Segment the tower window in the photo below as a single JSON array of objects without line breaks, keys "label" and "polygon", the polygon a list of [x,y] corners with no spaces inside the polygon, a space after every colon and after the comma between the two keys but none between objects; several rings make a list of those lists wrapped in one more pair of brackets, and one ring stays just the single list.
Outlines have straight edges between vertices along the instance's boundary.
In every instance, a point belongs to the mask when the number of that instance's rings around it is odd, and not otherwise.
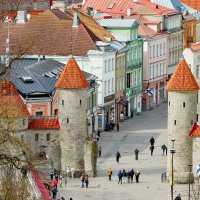
[{"label": "tower window", "polygon": [[62,106],[64,106],[64,100],[62,100]]},{"label": "tower window", "polygon": [[193,120],[191,120],[191,125],[193,125]]},{"label": "tower window", "polygon": [[169,107],[170,105],[170,100],[169,102]]},{"label": "tower window", "polygon": [[39,134],[35,134],[35,141],[39,141]]},{"label": "tower window", "polygon": [[198,121],[199,118],[199,114],[197,114],[196,119],[197,123],[199,120]]},{"label": "tower window", "polygon": [[174,125],[176,125],[176,120],[174,120]]},{"label": "tower window", "polygon": [[49,133],[47,134],[46,135],[46,141],[50,141],[50,133]]},{"label": "tower window", "polygon": [[185,102],[183,102],[183,106],[185,109]]},{"label": "tower window", "polygon": [[81,107],[82,100],[80,100],[80,105]]},{"label": "tower window", "polygon": [[26,120],[24,118],[23,121],[23,125],[25,125]]},{"label": "tower window", "polygon": [[69,123],[69,118],[67,118],[67,123]]}]

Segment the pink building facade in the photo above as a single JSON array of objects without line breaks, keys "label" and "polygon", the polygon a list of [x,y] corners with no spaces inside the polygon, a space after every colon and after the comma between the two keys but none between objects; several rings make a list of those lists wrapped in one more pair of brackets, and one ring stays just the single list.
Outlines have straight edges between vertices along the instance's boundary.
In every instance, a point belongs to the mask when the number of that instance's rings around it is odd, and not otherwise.
[{"label": "pink building facade", "polygon": [[[143,110],[147,110],[161,104],[161,103],[166,101],[166,90],[165,90],[168,71],[168,52],[167,48],[168,42],[168,35],[167,33],[163,33],[159,32],[161,33],[155,33],[155,34],[151,36],[145,37],[144,41],[143,70],[143,96],[142,100]],[[147,89],[151,89],[151,94],[147,93],[146,94]]]}]

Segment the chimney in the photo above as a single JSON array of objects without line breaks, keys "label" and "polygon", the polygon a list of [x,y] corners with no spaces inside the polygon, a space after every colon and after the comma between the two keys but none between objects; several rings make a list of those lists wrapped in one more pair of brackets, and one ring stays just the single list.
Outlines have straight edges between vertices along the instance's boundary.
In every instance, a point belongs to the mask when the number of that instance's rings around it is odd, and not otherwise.
[{"label": "chimney", "polygon": [[25,23],[27,20],[27,11],[17,11],[17,23]]},{"label": "chimney", "polygon": [[133,9],[132,8],[128,8],[127,11],[127,16],[131,16],[133,13]]},{"label": "chimney", "polygon": [[74,28],[78,28],[80,21],[79,14],[80,13],[75,11],[73,14],[73,23],[72,27]]}]

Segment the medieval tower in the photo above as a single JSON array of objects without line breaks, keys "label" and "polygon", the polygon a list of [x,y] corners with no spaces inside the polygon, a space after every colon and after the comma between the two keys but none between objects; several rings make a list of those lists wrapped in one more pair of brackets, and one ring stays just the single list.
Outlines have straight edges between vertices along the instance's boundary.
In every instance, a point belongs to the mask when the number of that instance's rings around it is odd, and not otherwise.
[{"label": "medieval tower", "polygon": [[86,116],[87,104],[87,89],[89,85],[87,81],[74,58],[70,58],[59,78],[56,85],[58,94],[58,101],[60,125],[61,125],[60,132],[61,159],[61,169],[65,171],[67,166],[73,167],[75,172],[75,176],[79,176],[84,170],[84,141],[87,136]]},{"label": "medieval tower", "polygon": [[[177,151],[174,155],[174,182],[181,183],[187,183],[189,178],[189,169],[188,165],[192,163],[193,148],[192,139],[189,134],[196,120],[197,106],[197,95],[199,87],[185,60],[183,58],[177,66],[167,86],[168,94],[168,149],[170,150],[174,148]],[[167,169],[167,173],[170,179],[171,175],[172,167],[171,168],[172,155],[168,152]],[[173,141],[171,140],[175,140],[173,148]]]}]

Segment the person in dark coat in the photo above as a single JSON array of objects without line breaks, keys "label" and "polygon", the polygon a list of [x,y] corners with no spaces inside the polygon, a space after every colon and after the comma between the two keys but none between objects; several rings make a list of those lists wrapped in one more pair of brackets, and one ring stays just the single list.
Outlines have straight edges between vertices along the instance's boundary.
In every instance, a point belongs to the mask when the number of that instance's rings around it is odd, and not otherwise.
[{"label": "person in dark coat", "polygon": [[155,140],[153,136],[152,136],[150,140],[151,147],[152,146],[154,146]]},{"label": "person in dark coat", "polygon": [[52,190],[53,198],[54,199],[56,199],[57,193],[57,188],[54,186]]},{"label": "person in dark coat", "polygon": [[151,157],[153,155],[154,147],[155,146],[150,146],[149,150],[151,151]]},{"label": "person in dark coat", "polygon": [[122,174],[121,170],[119,170],[118,175],[118,184],[121,182],[122,185]]},{"label": "person in dark coat", "polygon": [[138,160],[138,157],[139,151],[136,147],[135,152],[135,160]]},{"label": "person in dark coat", "polygon": [[89,178],[87,174],[84,179],[85,180],[86,188],[88,188],[89,180]]},{"label": "person in dark coat", "polygon": [[164,143],[161,147],[162,151],[162,155],[164,156],[166,149],[166,145]]},{"label": "person in dark coat", "polygon": [[133,182],[134,171],[135,170],[131,169],[130,174],[131,182]]},{"label": "person in dark coat", "polygon": [[99,158],[100,156],[101,158],[102,148],[100,145],[98,149],[99,154]]},{"label": "person in dark coat", "polygon": [[119,164],[119,159],[121,156],[119,152],[119,150],[116,154],[116,160]]},{"label": "person in dark coat", "polygon": [[122,173],[122,177],[124,184],[126,182],[127,174],[125,170],[126,169],[123,169]]},{"label": "person in dark coat", "polygon": [[175,199],[176,200],[181,200],[181,195],[179,193]]}]

